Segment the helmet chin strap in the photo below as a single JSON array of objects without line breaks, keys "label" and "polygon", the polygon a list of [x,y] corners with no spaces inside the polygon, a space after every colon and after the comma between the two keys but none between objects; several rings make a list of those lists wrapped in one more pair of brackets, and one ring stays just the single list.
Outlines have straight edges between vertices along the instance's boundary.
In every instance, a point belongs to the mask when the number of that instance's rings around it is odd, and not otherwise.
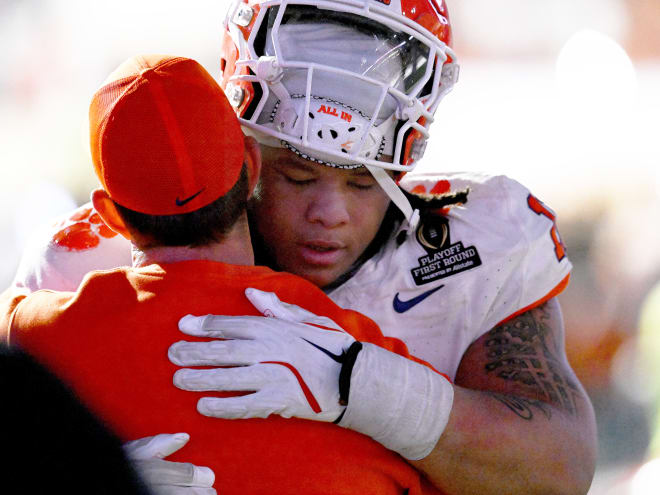
[{"label": "helmet chin strap", "polygon": [[370,172],[381,187],[395,204],[403,213],[408,225],[408,235],[415,232],[420,218],[419,210],[413,209],[410,203],[401,190],[385,169],[374,166],[364,165]]}]

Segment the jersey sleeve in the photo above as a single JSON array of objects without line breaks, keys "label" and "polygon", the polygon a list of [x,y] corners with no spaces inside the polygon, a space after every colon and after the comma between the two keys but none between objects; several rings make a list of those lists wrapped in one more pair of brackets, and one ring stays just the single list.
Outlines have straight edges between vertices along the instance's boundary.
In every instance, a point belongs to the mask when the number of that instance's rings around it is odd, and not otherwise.
[{"label": "jersey sleeve", "polygon": [[[529,190],[514,180],[501,177],[501,184],[506,200],[503,215],[511,229],[512,236],[516,241],[517,248],[512,250],[510,256],[514,261],[508,277],[497,292],[486,318],[485,327],[489,329],[539,305],[562,292],[568,284],[572,264],[569,260],[557,226],[555,213]],[[509,260],[505,256],[502,261],[504,266]]]},{"label": "jersey sleeve", "polygon": [[485,254],[484,266],[476,290],[468,292],[479,295],[470,302],[475,321],[473,327],[477,337],[500,323],[537,306],[560,293],[568,284],[571,265],[557,226],[555,212],[520,183],[505,176],[494,176],[472,173],[449,173],[442,175],[432,174],[406,175],[400,185],[411,193],[423,195],[439,195],[463,190],[468,192],[467,210],[458,214],[462,223],[470,228],[464,230]]},{"label": "jersey sleeve", "polygon": [[68,291],[76,290],[84,276],[91,271],[131,265],[131,246],[129,241],[114,232],[105,225],[90,203],[88,203],[34,233],[30,238],[19,263],[18,269],[12,285],[30,292],[45,289]]}]

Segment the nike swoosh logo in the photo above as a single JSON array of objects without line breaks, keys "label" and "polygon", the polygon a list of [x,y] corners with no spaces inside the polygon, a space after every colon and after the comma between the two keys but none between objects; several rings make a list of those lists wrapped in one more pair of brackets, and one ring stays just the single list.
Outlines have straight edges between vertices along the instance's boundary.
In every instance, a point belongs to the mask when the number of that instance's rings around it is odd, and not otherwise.
[{"label": "nike swoosh logo", "polygon": [[335,354],[324,348],[318,345],[303,338],[306,342],[318,349],[330,357],[330,358],[339,363],[343,363],[345,354],[343,351],[340,355]]},{"label": "nike swoosh logo", "polygon": [[195,198],[205,190],[205,187],[201,189],[196,193],[182,200],[181,200],[177,197],[175,200],[176,205],[179,206],[183,206]]},{"label": "nike swoosh logo", "polygon": [[421,302],[435,292],[444,287],[444,284],[423,293],[411,299],[406,301],[402,301],[399,297],[399,293],[396,294],[393,302],[393,306],[394,310],[398,313],[403,313],[409,310],[413,307]]}]

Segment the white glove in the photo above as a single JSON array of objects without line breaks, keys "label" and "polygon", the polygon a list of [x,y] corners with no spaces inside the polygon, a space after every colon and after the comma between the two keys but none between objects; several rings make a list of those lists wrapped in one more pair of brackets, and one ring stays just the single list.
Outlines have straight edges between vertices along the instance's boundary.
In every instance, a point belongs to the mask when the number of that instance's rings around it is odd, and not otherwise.
[{"label": "white glove", "polygon": [[215,480],[215,476],[211,468],[196,466],[192,464],[167,461],[163,459],[182,448],[190,439],[189,435],[185,433],[161,434],[128,442],[123,445],[125,453],[141,477],[155,495],[216,495],[216,491],[212,486]]},{"label": "white glove", "polygon": [[[205,370],[182,369],[176,372],[173,380],[176,387],[193,391],[256,391],[252,395],[229,398],[203,398],[198,401],[197,410],[204,415],[229,419],[266,417],[272,414],[329,422],[335,421],[346,408],[340,402],[338,382],[345,351],[355,342],[354,338],[328,318],[319,317],[296,306],[285,306],[274,294],[247,288],[246,295],[260,311],[285,316],[289,319],[242,316],[237,317],[208,315],[204,317],[184,316],[178,326],[185,334],[233,340],[206,342],[177,342],[169,348],[169,360],[180,366],[237,366],[232,368]],[[293,314],[306,322],[292,321]],[[306,323],[324,326],[320,328]]]},{"label": "white glove", "polygon": [[[446,378],[427,367],[371,344],[358,342],[329,318],[318,316],[297,306],[281,302],[275,294],[247,288],[246,296],[261,313],[273,317],[269,318],[249,316],[184,316],[178,324],[183,333],[197,336],[232,340],[204,342],[177,342],[170,347],[169,358],[175,364],[182,366],[238,366],[242,367],[205,370],[182,369],[175,373],[174,384],[181,389],[196,391],[257,391],[253,394],[229,398],[201,398],[198,403],[198,411],[204,415],[226,419],[264,417],[272,414],[324,421],[337,421],[339,425],[367,435],[410,460],[422,459],[430,453],[446,426],[453,401],[453,387]],[[307,399],[304,389],[306,385],[320,408],[313,408],[314,401]]]}]

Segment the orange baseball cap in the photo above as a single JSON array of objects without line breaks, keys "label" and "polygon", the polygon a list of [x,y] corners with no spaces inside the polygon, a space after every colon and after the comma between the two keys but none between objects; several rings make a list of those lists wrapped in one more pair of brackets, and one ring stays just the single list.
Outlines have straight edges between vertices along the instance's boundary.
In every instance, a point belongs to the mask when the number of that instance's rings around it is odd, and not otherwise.
[{"label": "orange baseball cap", "polygon": [[95,94],[90,105],[90,145],[95,171],[108,195],[125,208],[152,215],[169,215],[191,212],[209,204],[228,192],[239,178],[244,156],[244,137],[237,118],[223,91],[207,71],[196,61],[187,58],[158,55],[146,55],[129,58],[114,71]]}]

